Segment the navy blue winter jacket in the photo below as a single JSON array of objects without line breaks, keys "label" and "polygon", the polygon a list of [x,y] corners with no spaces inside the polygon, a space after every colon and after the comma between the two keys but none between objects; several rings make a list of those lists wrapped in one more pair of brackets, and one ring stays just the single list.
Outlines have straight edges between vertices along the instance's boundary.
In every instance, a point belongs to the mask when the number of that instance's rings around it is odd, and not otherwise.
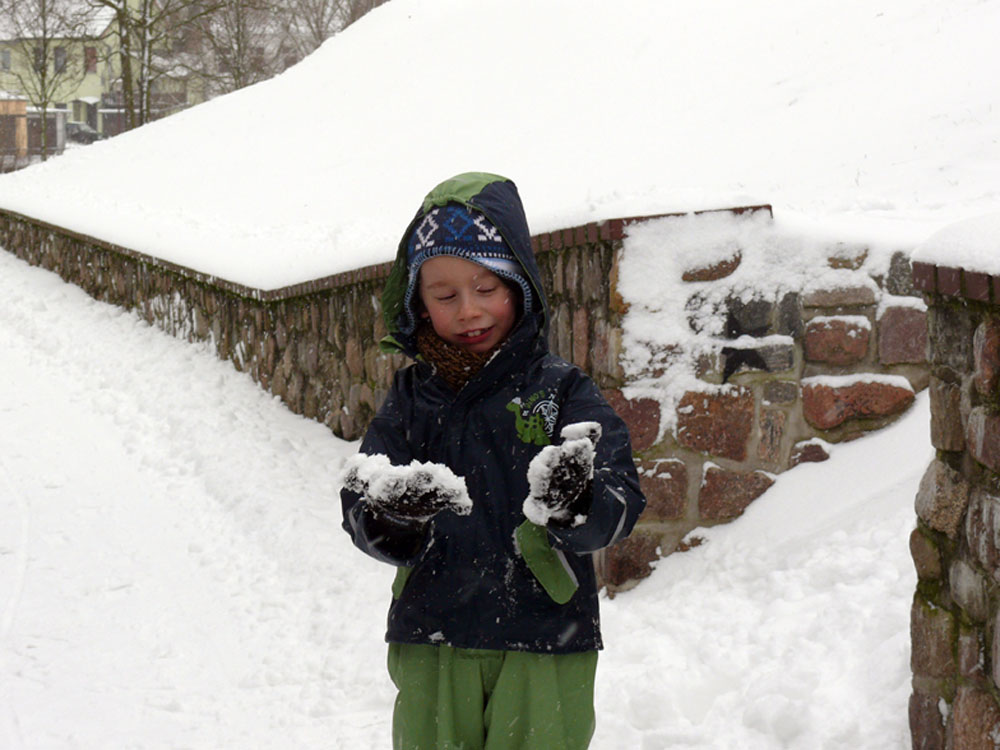
[{"label": "navy blue winter jacket", "polygon": [[[585,372],[548,352],[546,303],[515,184],[504,178],[476,173],[446,181],[429,195],[405,235],[383,300],[390,345],[415,357],[415,363],[397,372],[390,393],[363,438],[361,452],[386,455],[397,466],[415,460],[443,464],[464,478],[473,504],[472,515],[458,516],[445,510],[422,529],[397,525],[373,513],[355,492],[342,490],[344,528],[363,552],[400,568],[388,617],[387,641],[418,644],[448,644],[456,647],[560,653],[601,649],[597,590],[591,553],[626,537],[646,504],[638,485],[627,429]],[[535,290],[536,308],[520,320],[499,352],[457,394],[417,355],[414,340],[400,334],[402,290],[406,282],[406,239],[426,211],[454,200],[483,212],[497,226],[521,263]],[[538,528],[525,519],[521,507],[528,493],[527,466],[544,444],[558,442],[562,426],[583,421],[600,422],[603,433],[596,450],[591,503],[585,522],[578,526]]]}]

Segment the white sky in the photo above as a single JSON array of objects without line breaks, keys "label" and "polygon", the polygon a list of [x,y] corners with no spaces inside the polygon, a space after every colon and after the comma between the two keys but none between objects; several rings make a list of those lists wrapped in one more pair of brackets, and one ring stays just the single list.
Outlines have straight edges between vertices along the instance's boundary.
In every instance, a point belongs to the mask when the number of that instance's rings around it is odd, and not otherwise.
[{"label": "white sky", "polygon": [[996,86],[1000,5],[972,0],[819,0],[771,3],[765,8],[734,0],[676,3],[659,0],[391,0],[282,76],[103,143],[76,150],[39,167],[0,177],[0,205],[244,284],[268,290],[391,258],[399,236],[427,189],[457,171],[480,170],[502,173],[518,182],[534,232],[623,216],[771,201],[779,218],[848,238],[872,238],[912,246],[954,221],[1000,211],[1000,87]]}]

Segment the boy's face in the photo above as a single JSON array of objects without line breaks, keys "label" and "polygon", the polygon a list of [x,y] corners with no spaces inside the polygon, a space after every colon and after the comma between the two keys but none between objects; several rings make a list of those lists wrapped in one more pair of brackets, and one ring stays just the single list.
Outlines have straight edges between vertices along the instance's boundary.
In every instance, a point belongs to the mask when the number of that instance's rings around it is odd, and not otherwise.
[{"label": "boy's face", "polygon": [[453,256],[443,255],[430,258],[421,265],[419,283],[421,301],[436,333],[444,340],[475,353],[486,352],[506,338],[514,325],[516,318],[516,295],[496,274],[473,262]]}]

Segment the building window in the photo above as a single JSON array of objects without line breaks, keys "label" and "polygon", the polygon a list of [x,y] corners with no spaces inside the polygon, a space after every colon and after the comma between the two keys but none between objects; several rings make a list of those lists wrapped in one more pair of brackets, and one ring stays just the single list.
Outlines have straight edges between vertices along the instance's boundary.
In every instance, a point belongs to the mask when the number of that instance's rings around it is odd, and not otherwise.
[{"label": "building window", "polygon": [[37,73],[42,74],[45,69],[45,57],[43,49],[39,46],[33,47],[34,59],[34,67]]},{"label": "building window", "polygon": [[11,50],[5,49],[0,51],[0,70],[8,73],[11,69]]},{"label": "building window", "polygon": [[54,52],[54,71],[56,74],[64,72],[66,69],[66,65],[67,59],[65,47],[55,47]]},{"label": "building window", "polygon": [[84,60],[86,73],[97,73],[97,49],[89,46],[84,48]]}]

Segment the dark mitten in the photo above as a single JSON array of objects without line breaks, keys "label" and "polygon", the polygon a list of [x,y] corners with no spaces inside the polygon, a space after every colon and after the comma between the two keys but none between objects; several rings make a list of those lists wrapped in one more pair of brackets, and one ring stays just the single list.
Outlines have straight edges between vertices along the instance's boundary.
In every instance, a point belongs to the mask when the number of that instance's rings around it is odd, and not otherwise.
[{"label": "dark mitten", "polygon": [[393,466],[386,456],[359,454],[348,461],[342,479],[344,486],[360,495],[363,501],[375,512],[398,521],[419,524],[426,522],[440,511],[448,509],[460,515],[471,513],[471,503],[463,480],[443,465],[414,461],[406,466]]},{"label": "dark mitten", "polygon": [[411,464],[405,480],[405,491],[381,505],[385,511],[399,517],[411,519],[420,522],[426,521],[441,511],[450,509],[462,516],[471,512],[471,503],[467,498],[465,483],[443,466],[429,464],[423,465],[434,469]]},{"label": "dark mitten", "polygon": [[529,494],[523,505],[523,512],[528,519],[539,525],[545,525],[551,522],[558,525],[574,525],[583,521],[589,509],[591,497],[590,486],[593,474],[594,449],[600,434],[600,426],[595,423],[581,423],[576,425],[570,425],[561,432],[562,437],[567,438],[561,445],[544,447],[531,461],[528,474]]}]

